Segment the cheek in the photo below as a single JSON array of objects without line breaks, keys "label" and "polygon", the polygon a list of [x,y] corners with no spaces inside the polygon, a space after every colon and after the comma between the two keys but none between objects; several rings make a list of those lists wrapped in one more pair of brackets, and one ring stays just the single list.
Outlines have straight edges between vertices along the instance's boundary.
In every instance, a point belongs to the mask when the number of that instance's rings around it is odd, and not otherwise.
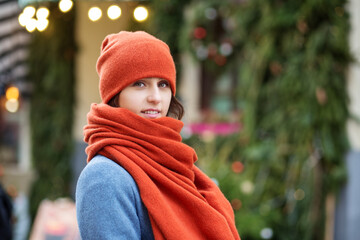
[{"label": "cheek", "polygon": [[164,103],[163,103],[167,108],[168,109],[169,108],[172,96],[172,93],[168,94],[166,94],[163,99],[164,99]]},{"label": "cheek", "polygon": [[125,92],[122,94],[120,94],[119,99],[119,106],[123,108],[129,109],[130,110],[134,110],[134,107],[138,105],[139,98],[134,97],[134,95],[132,94],[128,94]]}]

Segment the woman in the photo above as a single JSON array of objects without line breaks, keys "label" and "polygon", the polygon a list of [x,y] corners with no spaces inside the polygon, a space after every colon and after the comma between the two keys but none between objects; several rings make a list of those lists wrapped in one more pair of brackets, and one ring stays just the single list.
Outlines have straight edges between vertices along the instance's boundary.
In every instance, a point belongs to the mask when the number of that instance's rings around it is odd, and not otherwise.
[{"label": "woman", "polygon": [[233,212],[231,206],[214,182],[198,169],[194,164],[197,159],[196,154],[192,148],[182,143],[180,134],[183,124],[180,120],[183,114],[183,108],[176,98],[175,65],[167,45],[155,37],[144,32],[122,32],[107,36],[102,43],[100,56],[97,62],[97,69],[100,79],[99,87],[102,103],[92,105],[88,117],[88,124],[84,129],[85,141],[89,144],[86,150],[88,163],[79,177],[76,194],[77,216],[82,239],[167,239],[174,240],[215,239],[219,240],[240,239],[235,226]]}]

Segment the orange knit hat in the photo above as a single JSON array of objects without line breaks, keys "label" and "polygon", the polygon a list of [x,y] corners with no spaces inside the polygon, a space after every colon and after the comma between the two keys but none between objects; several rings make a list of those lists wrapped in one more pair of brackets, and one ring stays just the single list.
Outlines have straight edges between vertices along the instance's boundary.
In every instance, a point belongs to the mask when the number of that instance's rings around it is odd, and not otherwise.
[{"label": "orange knit hat", "polygon": [[155,77],[162,78],[168,80],[174,96],[176,89],[176,71],[174,62],[167,44],[151,35],[142,31],[132,32],[122,31],[118,33],[106,36],[102,43],[101,49],[101,53],[97,61],[97,72],[100,78],[99,88],[101,98],[103,103],[108,103],[110,99],[130,84],[142,78]]}]

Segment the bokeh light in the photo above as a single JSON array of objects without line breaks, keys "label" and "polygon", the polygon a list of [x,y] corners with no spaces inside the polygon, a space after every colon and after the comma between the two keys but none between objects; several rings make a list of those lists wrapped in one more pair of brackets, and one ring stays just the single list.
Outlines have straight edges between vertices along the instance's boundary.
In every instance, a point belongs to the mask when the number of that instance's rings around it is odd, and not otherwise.
[{"label": "bokeh light", "polygon": [[260,233],[261,238],[264,239],[271,239],[273,236],[273,230],[270,228],[263,228]]},{"label": "bokeh light", "polygon": [[294,193],[294,199],[300,201],[304,199],[305,198],[305,194],[304,190],[299,188],[300,189],[297,189]]},{"label": "bokeh light", "polygon": [[37,19],[46,19],[49,15],[49,10],[47,8],[43,7],[39,8],[36,12],[36,15]]},{"label": "bokeh light", "polygon": [[29,19],[35,16],[36,9],[32,6],[28,6],[24,8],[23,13],[28,19]]},{"label": "bokeh light", "polygon": [[136,20],[140,22],[145,21],[148,17],[148,11],[145,7],[139,6],[140,7],[136,7],[134,11],[134,16],[135,20]]},{"label": "bokeh light", "polygon": [[37,22],[36,29],[37,27],[38,31],[42,32],[43,31],[46,29],[49,23],[50,22],[46,19],[38,19]]},{"label": "bokeh light", "polygon": [[206,37],[207,33],[206,29],[202,27],[198,27],[194,29],[194,33],[193,33],[195,38],[198,39],[202,39]]},{"label": "bokeh light", "polygon": [[7,100],[14,99],[18,99],[19,97],[19,89],[17,87],[13,86],[12,86],[8,88],[7,87],[6,94],[5,92]]},{"label": "bokeh light", "polygon": [[65,13],[66,12],[70,11],[73,5],[73,2],[70,0],[61,0],[59,3],[59,9],[63,12]]},{"label": "bokeh light", "polygon": [[26,27],[27,31],[32,32],[36,29],[37,23],[36,19],[32,18],[28,20],[26,24]]},{"label": "bokeh light", "polygon": [[249,194],[253,193],[254,189],[254,185],[250,180],[246,180],[242,183],[241,183],[240,187],[241,191],[245,194]]},{"label": "bokeh light", "polygon": [[100,8],[96,7],[91,7],[93,8],[90,8],[88,12],[88,16],[91,21],[97,21],[101,18],[102,14],[102,12]]},{"label": "bokeh light", "polygon": [[31,18],[29,18],[25,15],[27,14],[21,13],[18,18],[19,24],[23,27],[25,27],[27,23],[27,21]]},{"label": "bokeh light", "polygon": [[5,106],[6,110],[12,113],[14,113],[18,110],[19,106],[19,101],[16,99],[10,99],[6,101]]},{"label": "bokeh light", "polygon": [[119,6],[115,5],[112,5],[108,8],[107,13],[108,17],[113,20],[114,20],[118,19],[121,15],[121,8]]}]

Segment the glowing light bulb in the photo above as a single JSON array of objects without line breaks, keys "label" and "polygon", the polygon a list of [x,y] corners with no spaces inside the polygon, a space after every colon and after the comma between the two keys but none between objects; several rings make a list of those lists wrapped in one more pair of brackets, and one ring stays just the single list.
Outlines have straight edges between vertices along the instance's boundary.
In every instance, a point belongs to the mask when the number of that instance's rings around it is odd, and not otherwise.
[{"label": "glowing light bulb", "polygon": [[21,13],[18,18],[19,24],[23,27],[25,27],[28,20],[28,17],[23,13]]},{"label": "glowing light bulb", "polygon": [[36,28],[39,29],[37,30],[41,32],[43,31],[48,27],[49,21],[46,19],[38,19],[37,21]]},{"label": "glowing light bulb", "polygon": [[36,13],[37,20],[38,19],[46,19],[49,15],[49,10],[47,8],[43,7],[42,7],[38,9]]},{"label": "glowing light bulb", "polygon": [[146,20],[148,17],[148,10],[144,7],[141,6],[137,7],[134,11],[134,17],[137,21],[141,22]]},{"label": "glowing light bulb", "polygon": [[19,89],[17,87],[13,86],[12,86],[8,88],[7,87],[6,94],[5,92],[6,97],[8,100],[13,99],[18,99],[19,97]]},{"label": "glowing light bulb", "polygon": [[66,12],[70,11],[73,5],[73,2],[70,0],[60,0],[59,4],[59,8],[61,11],[65,13]]},{"label": "glowing light bulb", "polygon": [[113,5],[109,7],[107,11],[107,14],[110,19],[114,20],[118,19],[121,15],[121,9],[120,7],[116,5]]},{"label": "glowing light bulb", "polygon": [[16,99],[10,99],[6,101],[5,106],[6,110],[12,113],[14,113],[18,110],[19,106],[19,101]]},{"label": "glowing light bulb", "polygon": [[33,6],[28,6],[24,8],[23,13],[29,20],[31,18],[34,17],[36,10]]},{"label": "glowing light bulb", "polygon": [[36,29],[37,23],[36,19],[32,18],[28,20],[28,23],[27,21],[25,28],[26,26],[27,31],[32,32]]},{"label": "glowing light bulb", "polygon": [[88,14],[90,20],[92,21],[96,21],[100,19],[102,15],[102,12],[100,8],[96,7],[93,7],[89,9]]}]

